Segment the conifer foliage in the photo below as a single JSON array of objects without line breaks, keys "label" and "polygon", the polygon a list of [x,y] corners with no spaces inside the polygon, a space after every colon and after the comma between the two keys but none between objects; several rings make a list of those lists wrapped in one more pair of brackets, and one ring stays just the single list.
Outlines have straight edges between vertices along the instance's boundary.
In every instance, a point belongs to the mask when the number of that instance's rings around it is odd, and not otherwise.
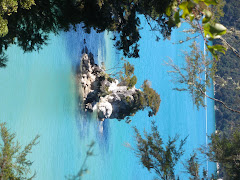
[{"label": "conifer foliage", "polygon": [[1,148],[0,153],[0,180],[28,180],[33,179],[36,173],[32,174],[30,168],[33,162],[27,159],[27,155],[31,153],[32,151],[32,147],[38,144],[38,140],[39,136],[37,135],[29,144],[22,148],[22,146],[15,139],[15,134],[10,133],[8,129],[7,128],[5,123],[0,124],[1,141],[0,148]]}]

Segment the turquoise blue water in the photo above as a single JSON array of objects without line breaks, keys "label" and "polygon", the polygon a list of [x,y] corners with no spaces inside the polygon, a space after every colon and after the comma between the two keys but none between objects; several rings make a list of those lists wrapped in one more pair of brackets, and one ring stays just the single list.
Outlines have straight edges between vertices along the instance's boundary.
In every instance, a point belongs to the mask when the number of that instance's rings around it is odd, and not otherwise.
[{"label": "turquoise blue water", "polygon": [[[139,162],[132,150],[124,146],[125,142],[134,146],[134,135],[132,126],[136,126],[141,131],[150,129],[152,119],[156,121],[162,136],[166,139],[178,133],[181,138],[189,136],[185,146],[186,154],[182,160],[188,157],[192,150],[206,143],[206,113],[208,118],[207,130],[208,134],[212,133],[215,129],[214,106],[213,102],[207,101],[208,106],[207,110],[202,108],[198,111],[193,105],[191,97],[188,93],[172,91],[174,86],[167,72],[170,68],[163,64],[169,56],[180,66],[183,62],[181,50],[188,50],[188,44],[175,45],[171,43],[185,37],[175,30],[171,40],[156,42],[155,37],[147,28],[141,31],[140,50],[140,59],[129,59],[135,66],[135,73],[138,79],[137,87],[140,87],[145,79],[150,80],[154,89],[161,95],[162,100],[159,112],[155,118],[148,118],[146,110],[139,112],[132,118],[132,123],[128,124],[123,121],[111,120],[105,120],[102,125],[94,117],[88,117],[80,113],[78,106],[78,92],[74,75],[82,53],[82,49],[86,46],[94,55],[96,62],[105,62],[107,68],[112,67],[119,62],[121,55],[113,48],[113,43],[110,39],[112,35],[106,32],[99,34],[93,32],[89,35],[84,34],[80,27],[77,32],[62,33],[57,36],[51,35],[48,45],[38,52],[26,53],[14,46],[8,49],[9,62],[7,68],[0,70],[0,110],[0,122],[6,122],[11,131],[16,133],[18,140],[23,144],[29,142],[36,134],[40,134],[40,143],[35,147],[29,158],[34,161],[32,169],[37,171],[37,180],[46,180],[65,179],[65,175],[75,175],[81,167],[88,146],[93,139],[96,143],[94,149],[94,156],[87,161],[88,172],[83,179],[95,180],[142,179],[152,179],[155,173],[149,173]],[[181,164],[178,164],[177,170],[180,177],[185,178]],[[215,171],[215,164],[209,164],[209,170]],[[203,166],[207,167],[207,161],[202,161]],[[208,92],[213,94],[213,88]]]}]

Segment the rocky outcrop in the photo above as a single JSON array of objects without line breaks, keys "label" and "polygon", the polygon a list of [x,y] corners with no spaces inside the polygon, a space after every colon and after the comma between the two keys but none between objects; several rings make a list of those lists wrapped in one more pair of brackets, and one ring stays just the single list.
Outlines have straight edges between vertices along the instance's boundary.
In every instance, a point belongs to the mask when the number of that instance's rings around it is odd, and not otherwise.
[{"label": "rocky outcrop", "polygon": [[87,54],[83,54],[81,61],[80,71],[79,76],[80,92],[82,96],[83,100],[83,106],[84,110],[88,112],[97,111],[98,116],[99,120],[103,121],[103,120],[107,118],[112,119],[116,118],[117,119],[124,119],[125,117],[130,115],[136,111],[136,99],[142,92],[134,87],[129,89],[127,86],[120,85],[119,81],[116,79],[110,78],[106,72],[96,64],[94,62],[93,58],[90,58]]}]

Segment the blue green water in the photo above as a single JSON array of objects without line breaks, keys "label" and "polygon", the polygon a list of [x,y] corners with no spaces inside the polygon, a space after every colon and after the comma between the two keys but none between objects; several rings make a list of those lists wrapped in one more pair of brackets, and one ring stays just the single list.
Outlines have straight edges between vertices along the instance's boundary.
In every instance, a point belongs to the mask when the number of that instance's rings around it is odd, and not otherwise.
[{"label": "blue green water", "polygon": [[[106,33],[98,34],[93,32],[89,35],[84,34],[80,28],[75,32],[62,33],[56,36],[52,34],[48,45],[38,52],[25,53],[16,46],[9,48],[8,52],[9,60],[7,68],[0,70],[0,122],[6,122],[12,132],[16,132],[16,136],[22,144],[29,142],[36,134],[40,134],[40,143],[35,147],[29,158],[34,161],[32,169],[37,171],[37,180],[59,180],[70,174],[76,174],[80,168],[89,144],[93,139],[96,143],[94,149],[94,156],[87,161],[88,173],[84,175],[84,179],[94,180],[143,179],[152,179],[155,173],[150,173],[139,164],[139,160],[132,151],[124,146],[125,142],[134,145],[134,135],[132,126],[136,126],[141,131],[150,130],[151,120],[145,111],[138,112],[132,119],[131,124],[114,120],[105,120],[102,125],[93,117],[87,117],[80,113],[78,103],[78,92],[74,74],[81,56],[83,47],[87,46],[89,51],[93,52],[96,63],[105,62],[107,68],[116,65],[122,56],[114,49],[110,34]],[[135,66],[135,73],[138,79],[138,88],[146,78],[152,82],[152,86],[161,96],[162,102],[157,116],[153,118],[157,123],[162,136],[166,139],[178,133],[182,139],[189,134],[186,146],[186,155],[183,159],[188,157],[192,150],[206,143],[206,109],[197,110],[193,105],[190,95],[184,92],[178,92],[171,90],[174,86],[167,72],[169,68],[163,64],[169,56],[178,64],[183,64],[183,59],[181,51],[188,49],[188,44],[175,45],[171,43],[185,37],[175,30],[171,41],[165,41],[155,42],[155,36],[146,28],[141,31],[140,50],[140,59],[129,59]],[[207,101],[208,134],[215,131],[214,105],[211,101]],[[177,167],[180,177],[185,178],[181,164]],[[209,164],[209,170],[214,171],[216,166]],[[203,166],[207,167],[207,162],[203,161]],[[213,94],[212,88],[209,93]]]}]

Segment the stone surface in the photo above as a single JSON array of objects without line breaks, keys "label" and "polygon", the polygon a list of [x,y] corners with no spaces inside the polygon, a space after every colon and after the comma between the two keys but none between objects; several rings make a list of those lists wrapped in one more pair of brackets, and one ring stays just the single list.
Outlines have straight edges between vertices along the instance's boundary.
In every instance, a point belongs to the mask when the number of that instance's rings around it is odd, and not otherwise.
[{"label": "stone surface", "polygon": [[[81,61],[80,73],[79,77],[80,91],[82,95],[85,111],[92,112],[95,108],[97,111],[99,120],[103,121],[103,120],[107,118],[112,119],[117,118],[115,119],[120,119],[124,118],[125,112],[129,111],[129,108],[133,106],[134,100],[133,96],[136,92],[141,90],[134,88],[128,89],[128,87],[120,85],[119,81],[115,78],[112,82],[108,81],[107,75],[102,68],[95,64],[93,59],[89,58],[87,54],[83,54]],[[128,96],[128,101],[125,100]]]}]

